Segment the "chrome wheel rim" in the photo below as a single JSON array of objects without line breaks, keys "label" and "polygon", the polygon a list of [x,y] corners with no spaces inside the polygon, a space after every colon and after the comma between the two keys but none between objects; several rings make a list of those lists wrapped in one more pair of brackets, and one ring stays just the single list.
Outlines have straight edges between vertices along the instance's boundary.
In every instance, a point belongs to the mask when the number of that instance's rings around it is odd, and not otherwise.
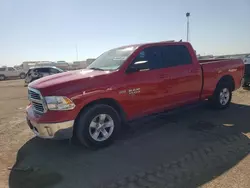
[{"label": "chrome wheel rim", "polygon": [[92,120],[89,126],[89,133],[92,139],[99,142],[107,140],[112,134],[114,129],[114,122],[112,118],[107,114],[100,114],[96,116],[92,119]]},{"label": "chrome wheel rim", "polygon": [[221,90],[220,95],[220,103],[221,105],[225,105],[229,102],[230,96],[230,92],[228,88],[225,88]]},{"label": "chrome wheel rim", "polygon": [[0,76],[0,80],[4,80],[4,76]]}]

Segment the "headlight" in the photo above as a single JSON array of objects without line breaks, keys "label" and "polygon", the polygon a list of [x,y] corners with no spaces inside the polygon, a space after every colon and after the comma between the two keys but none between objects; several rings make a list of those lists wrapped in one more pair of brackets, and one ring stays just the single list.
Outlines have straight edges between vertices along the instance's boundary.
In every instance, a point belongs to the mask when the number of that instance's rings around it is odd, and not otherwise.
[{"label": "headlight", "polygon": [[47,96],[49,97],[45,97],[45,98],[47,105],[48,109],[51,110],[70,110],[74,108],[75,106],[75,105],[69,98],[61,96]]}]

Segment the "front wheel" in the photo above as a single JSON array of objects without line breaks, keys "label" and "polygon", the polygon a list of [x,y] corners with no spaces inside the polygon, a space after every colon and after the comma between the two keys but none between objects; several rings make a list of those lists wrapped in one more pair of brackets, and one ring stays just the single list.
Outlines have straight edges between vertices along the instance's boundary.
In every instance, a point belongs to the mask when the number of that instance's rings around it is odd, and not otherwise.
[{"label": "front wheel", "polygon": [[81,113],[79,118],[76,122],[76,129],[75,131],[77,138],[80,142],[82,144],[90,148],[99,148],[104,147],[112,143],[115,137],[118,133],[120,129],[121,125],[121,121],[119,116],[117,112],[110,106],[102,104],[98,104],[93,106],[86,109]]},{"label": "front wheel", "polygon": [[244,88],[248,88],[249,86],[249,84],[245,83],[241,86]]},{"label": "front wheel", "polygon": [[218,109],[224,109],[228,107],[230,105],[232,96],[232,90],[230,86],[231,85],[226,83],[222,83],[218,85],[215,91],[211,100],[210,101],[213,106],[214,107]]},{"label": "front wheel", "polygon": [[7,78],[3,75],[0,75],[0,81],[5,80]]}]

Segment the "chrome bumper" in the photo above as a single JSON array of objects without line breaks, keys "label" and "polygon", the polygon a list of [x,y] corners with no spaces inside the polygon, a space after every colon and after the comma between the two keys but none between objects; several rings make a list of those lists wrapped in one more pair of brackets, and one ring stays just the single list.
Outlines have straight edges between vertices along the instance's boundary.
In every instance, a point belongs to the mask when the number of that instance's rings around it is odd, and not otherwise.
[{"label": "chrome bumper", "polygon": [[241,86],[244,86],[245,82],[245,79],[243,77],[241,80]]},{"label": "chrome bumper", "polygon": [[69,139],[72,137],[73,133],[73,128],[74,120],[70,121],[63,122],[59,123],[53,123],[41,124],[31,121],[27,118],[27,122],[31,130],[33,131],[35,135],[41,138],[48,139],[54,139],[58,140],[65,139]]}]

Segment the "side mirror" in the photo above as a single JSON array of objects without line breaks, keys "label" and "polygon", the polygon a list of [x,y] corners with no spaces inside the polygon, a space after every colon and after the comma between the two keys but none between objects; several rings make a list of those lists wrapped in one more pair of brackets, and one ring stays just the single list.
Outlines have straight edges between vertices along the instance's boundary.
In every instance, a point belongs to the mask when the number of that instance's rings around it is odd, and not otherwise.
[{"label": "side mirror", "polygon": [[126,71],[126,73],[131,73],[138,72],[140,69],[132,65],[131,67],[130,65]]}]

